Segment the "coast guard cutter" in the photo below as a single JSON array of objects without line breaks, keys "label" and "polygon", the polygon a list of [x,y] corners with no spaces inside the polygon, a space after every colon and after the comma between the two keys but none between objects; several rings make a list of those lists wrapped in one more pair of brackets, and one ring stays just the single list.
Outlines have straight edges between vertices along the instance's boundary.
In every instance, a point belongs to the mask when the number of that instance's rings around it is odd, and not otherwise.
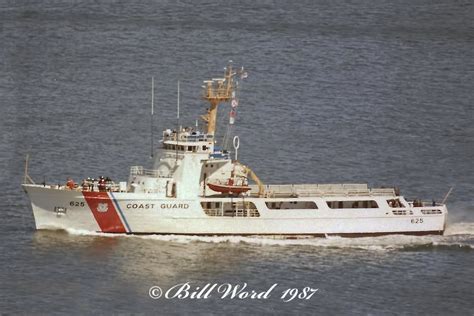
[{"label": "coast guard cutter", "polygon": [[144,234],[233,235],[321,236],[336,235],[351,237],[391,234],[442,234],[445,229],[447,214],[446,206],[442,203],[415,201],[406,200],[395,188],[370,188],[365,184],[264,184],[250,168],[237,160],[238,139],[234,138],[234,160],[229,152],[217,146],[216,135],[217,110],[220,103],[230,103],[230,124],[234,119],[238,102],[235,95],[239,80],[247,74],[230,66],[225,68],[224,77],[204,82],[203,98],[211,105],[202,117],[206,123],[206,130],[177,127],[163,131],[161,144],[152,167],[131,166],[129,180],[118,182],[85,180],[79,185],[63,185],[35,184],[26,171],[23,187],[30,199],[37,229],[73,229],[107,233]]}]

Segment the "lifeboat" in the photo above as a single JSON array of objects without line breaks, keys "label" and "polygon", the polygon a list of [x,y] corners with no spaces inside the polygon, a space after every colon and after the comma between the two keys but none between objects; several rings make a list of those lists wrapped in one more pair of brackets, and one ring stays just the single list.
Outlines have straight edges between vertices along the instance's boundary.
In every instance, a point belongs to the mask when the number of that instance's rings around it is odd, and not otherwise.
[{"label": "lifeboat", "polygon": [[251,188],[247,185],[235,185],[233,179],[229,179],[227,183],[224,184],[220,183],[208,183],[207,185],[211,190],[222,193],[233,194],[240,194],[249,191]]}]

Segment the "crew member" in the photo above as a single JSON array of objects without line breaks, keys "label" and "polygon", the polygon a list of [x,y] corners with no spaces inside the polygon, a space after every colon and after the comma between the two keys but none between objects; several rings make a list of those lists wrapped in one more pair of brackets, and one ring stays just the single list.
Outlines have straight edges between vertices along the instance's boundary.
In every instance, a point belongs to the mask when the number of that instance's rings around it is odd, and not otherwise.
[{"label": "crew member", "polygon": [[82,186],[82,191],[88,191],[89,189],[89,185],[87,181],[85,180],[87,179],[83,179],[81,186]]},{"label": "crew member", "polygon": [[110,177],[107,176],[105,179],[106,189],[106,191],[110,192],[111,190],[112,192],[112,179],[111,181]]},{"label": "crew member", "polygon": [[94,185],[93,181],[94,183],[93,178],[92,180],[89,176],[86,180],[86,182],[88,186],[88,191],[91,191],[92,193]]},{"label": "crew member", "polygon": [[105,180],[103,176],[101,176],[98,182],[98,186],[99,192],[105,192],[106,190],[106,185]]}]

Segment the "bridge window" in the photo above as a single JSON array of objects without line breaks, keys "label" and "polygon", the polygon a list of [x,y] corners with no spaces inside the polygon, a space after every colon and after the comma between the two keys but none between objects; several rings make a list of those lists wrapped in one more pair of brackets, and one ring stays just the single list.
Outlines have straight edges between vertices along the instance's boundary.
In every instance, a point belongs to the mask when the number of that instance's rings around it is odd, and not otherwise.
[{"label": "bridge window", "polygon": [[363,208],[361,209],[374,208],[378,208],[378,204],[373,200],[361,200],[357,201],[352,200],[348,201],[327,201],[327,204],[329,208],[334,209],[358,209]]},{"label": "bridge window", "polygon": [[314,201],[273,201],[271,202],[265,202],[266,205],[268,209],[276,210],[281,209],[301,209],[299,210],[306,209],[319,209]]}]

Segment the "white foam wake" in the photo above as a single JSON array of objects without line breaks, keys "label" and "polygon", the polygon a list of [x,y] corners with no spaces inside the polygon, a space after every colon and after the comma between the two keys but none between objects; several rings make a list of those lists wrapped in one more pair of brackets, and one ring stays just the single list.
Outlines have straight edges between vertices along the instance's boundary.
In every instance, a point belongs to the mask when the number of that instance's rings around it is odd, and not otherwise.
[{"label": "white foam wake", "polygon": [[444,234],[445,236],[458,235],[474,235],[474,222],[459,222],[457,223],[453,223],[448,225],[446,229]]},{"label": "white foam wake", "polygon": [[408,249],[439,247],[457,247],[465,249],[474,249],[474,223],[456,223],[449,226],[444,236],[423,236],[391,235],[376,237],[348,238],[333,236],[322,238],[315,238],[287,239],[279,237],[255,236],[248,237],[244,236],[205,236],[183,235],[136,235],[114,234],[92,232],[81,230],[67,229],[68,234],[79,236],[89,236],[123,238],[137,238],[147,240],[153,240],[186,244],[199,242],[206,243],[215,243],[246,244],[260,246],[306,246],[326,248],[339,248],[360,249],[374,251],[388,251]]},{"label": "white foam wake", "polygon": [[318,238],[292,239],[276,239],[256,236],[252,237],[235,236],[221,237],[186,236],[176,235],[152,235],[150,236],[142,236],[141,238],[182,243],[200,242],[211,243],[227,243],[236,244],[240,243],[263,246],[307,246],[329,248],[347,248],[380,251],[407,249],[423,247],[434,247],[438,246],[468,248],[474,249],[474,238],[467,238],[457,237],[455,238],[443,236],[418,236],[392,235],[377,237],[349,238],[338,237]]},{"label": "white foam wake", "polygon": [[125,234],[105,233],[92,231],[79,229],[69,228],[68,228],[63,231],[66,231],[68,234],[76,236],[90,236],[109,237],[123,237],[127,235]]}]

